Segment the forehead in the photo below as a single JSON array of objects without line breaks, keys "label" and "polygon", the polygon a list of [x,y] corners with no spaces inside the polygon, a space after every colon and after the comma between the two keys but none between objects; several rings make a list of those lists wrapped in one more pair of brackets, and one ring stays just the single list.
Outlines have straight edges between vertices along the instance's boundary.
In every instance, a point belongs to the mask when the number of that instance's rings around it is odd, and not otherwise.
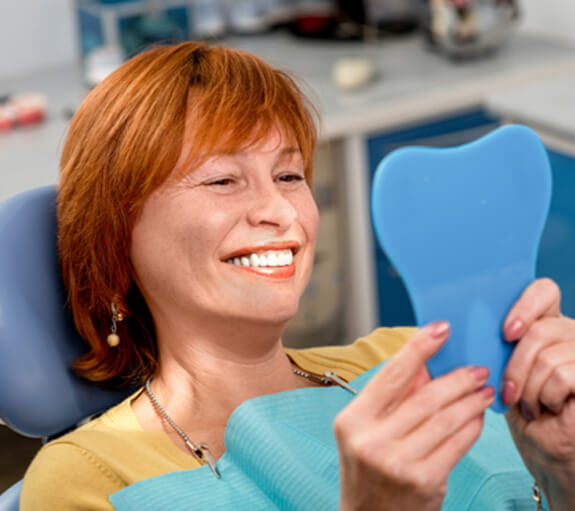
[{"label": "forehead", "polygon": [[226,147],[225,143],[221,148],[214,149],[214,153],[223,154],[248,154],[253,152],[270,153],[280,153],[283,155],[288,155],[301,154],[297,141],[294,136],[279,127],[275,126],[270,130],[265,133],[255,132],[251,139],[247,139],[243,144],[236,147],[232,146]]},{"label": "forehead", "polygon": [[298,142],[294,134],[277,124],[268,127],[255,125],[250,133],[223,132],[220,137],[210,140],[206,140],[197,128],[186,126],[182,141],[182,151],[176,169],[184,168],[188,171],[201,165],[207,160],[217,156],[232,155],[247,155],[254,152],[281,152],[282,154],[296,156],[301,154]]}]

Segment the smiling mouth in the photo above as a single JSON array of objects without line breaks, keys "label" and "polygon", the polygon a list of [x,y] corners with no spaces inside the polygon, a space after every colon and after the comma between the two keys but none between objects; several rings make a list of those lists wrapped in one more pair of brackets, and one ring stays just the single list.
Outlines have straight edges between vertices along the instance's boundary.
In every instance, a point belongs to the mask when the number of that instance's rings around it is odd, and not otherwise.
[{"label": "smiling mouth", "polygon": [[273,268],[291,266],[293,263],[293,250],[288,248],[289,249],[273,250],[268,250],[257,253],[253,252],[240,255],[227,259],[226,263],[247,268]]}]

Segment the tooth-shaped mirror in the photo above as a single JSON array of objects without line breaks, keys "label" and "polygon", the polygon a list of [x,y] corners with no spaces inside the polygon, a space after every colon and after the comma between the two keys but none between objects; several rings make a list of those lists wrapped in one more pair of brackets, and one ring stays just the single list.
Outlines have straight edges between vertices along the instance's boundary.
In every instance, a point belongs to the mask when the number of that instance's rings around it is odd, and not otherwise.
[{"label": "tooth-shaped mirror", "polygon": [[[498,129],[476,141],[462,146],[445,149],[412,147],[396,150],[381,161],[374,177],[372,192],[372,212],[375,231],[380,244],[406,285],[419,327],[434,320],[448,320],[451,324],[451,335],[445,345],[428,363],[429,372],[435,377],[461,366],[470,365],[488,366],[491,372],[488,384],[499,390],[504,368],[514,345],[503,341],[502,326],[507,313],[522,291],[534,279],[537,250],[549,208],[551,193],[551,173],[546,151],[538,136],[526,126],[510,125]],[[491,408],[502,413],[505,408],[497,391],[497,399]]]}]

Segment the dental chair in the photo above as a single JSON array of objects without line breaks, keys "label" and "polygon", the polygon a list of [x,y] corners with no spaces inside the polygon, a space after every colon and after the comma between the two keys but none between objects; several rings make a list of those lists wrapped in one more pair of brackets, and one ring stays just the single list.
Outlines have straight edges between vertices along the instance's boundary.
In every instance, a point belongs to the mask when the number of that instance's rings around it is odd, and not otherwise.
[{"label": "dental chair", "polygon": [[[71,316],[65,308],[65,296],[58,267],[57,248],[56,187],[43,187],[20,194],[0,204],[0,419],[9,427],[22,435],[50,440],[74,428],[85,419],[119,402],[134,390],[105,391],[93,384],[76,376],[71,369],[72,361],[88,349],[75,329]],[[21,481],[0,495],[0,511],[18,511]]]}]

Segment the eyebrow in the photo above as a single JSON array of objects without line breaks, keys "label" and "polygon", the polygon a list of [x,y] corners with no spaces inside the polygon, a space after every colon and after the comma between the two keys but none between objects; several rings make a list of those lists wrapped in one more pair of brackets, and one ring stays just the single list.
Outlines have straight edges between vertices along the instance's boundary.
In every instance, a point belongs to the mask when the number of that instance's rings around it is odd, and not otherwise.
[{"label": "eyebrow", "polygon": [[[243,156],[248,154],[249,150],[240,150],[236,151],[216,151],[213,156]],[[285,147],[280,152],[280,156],[283,156],[297,153],[301,154],[300,148],[296,147]]]},{"label": "eyebrow", "polygon": [[290,147],[282,149],[282,154],[300,153],[301,155],[301,149],[298,147]]}]

